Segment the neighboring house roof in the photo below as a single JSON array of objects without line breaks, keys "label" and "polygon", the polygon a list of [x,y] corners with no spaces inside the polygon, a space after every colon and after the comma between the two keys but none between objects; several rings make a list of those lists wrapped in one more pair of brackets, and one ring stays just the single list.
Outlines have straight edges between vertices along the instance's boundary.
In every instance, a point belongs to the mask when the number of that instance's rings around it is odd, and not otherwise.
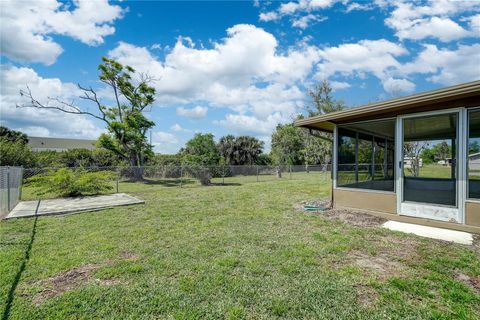
[{"label": "neighboring house roof", "polygon": [[468,157],[471,159],[469,160],[480,160],[480,152],[472,154],[471,153]]},{"label": "neighboring house roof", "polygon": [[36,137],[35,137],[30,136],[28,137],[29,141],[28,143],[33,151],[42,151],[47,150],[58,151],[62,151],[72,149],[77,149],[82,148],[91,150],[95,148],[96,140],[77,139],[63,138]]},{"label": "neighboring house roof", "polygon": [[479,105],[480,97],[480,80],[462,84],[399,98],[348,109],[340,111],[299,120],[295,121],[295,125],[330,132],[332,132],[336,124],[352,122],[356,121],[369,120],[395,116],[400,114],[404,114],[425,111],[429,111],[463,106],[470,107]]}]

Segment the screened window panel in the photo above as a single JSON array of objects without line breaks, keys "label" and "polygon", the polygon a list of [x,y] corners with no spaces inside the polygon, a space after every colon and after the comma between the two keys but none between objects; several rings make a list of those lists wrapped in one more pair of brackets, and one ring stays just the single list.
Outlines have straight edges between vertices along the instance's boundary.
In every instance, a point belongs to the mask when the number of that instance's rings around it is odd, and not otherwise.
[{"label": "screened window panel", "polygon": [[468,157],[467,161],[468,169],[468,197],[472,199],[480,199],[480,110],[470,111],[468,118]]},{"label": "screened window panel", "polygon": [[341,187],[367,189],[389,191],[394,191],[394,151],[395,119],[364,122],[339,126],[338,131],[338,145],[337,150],[338,154],[337,173],[337,186]]},{"label": "screened window panel", "polygon": [[455,206],[457,202],[456,191],[457,177],[456,154],[458,117],[456,113],[438,115],[412,118],[405,119],[403,123],[404,134],[403,153],[403,173],[404,177],[403,188],[403,200],[407,201]]}]

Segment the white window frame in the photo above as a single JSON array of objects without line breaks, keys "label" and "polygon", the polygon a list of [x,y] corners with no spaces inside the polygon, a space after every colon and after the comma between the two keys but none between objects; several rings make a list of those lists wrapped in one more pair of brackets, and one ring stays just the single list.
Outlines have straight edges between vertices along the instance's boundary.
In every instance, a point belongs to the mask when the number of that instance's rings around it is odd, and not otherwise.
[{"label": "white window frame", "polygon": [[[466,158],[466,145],[467,139],[466,132],[466,120],[467,110],[462,107],[460,108],[455,108],[415,113],[397,116],[396,135],[395,141],[396,145],[396,161],[397,209],[397,214],[417,217],[435,219],[429,213],[434,211],[450,215],[455,215],[458,223],[465,223],[466,177],[466,162],[460,160]],[[433,116],[447,114],[451,114],[456,113],[458,117],[457,138],[457,203],[455,207],[403,201],[403,119],[429,116]]]},{"label": "white window frame", "polygon": [[[333,176],[333,188],[339,190],[355,191],[366,192],[378,193],[389,194],[396,194],[396,185],[394,182],[394,190],[392,191],[361,188],[339,187],[337,185],[337,177],[338,157],[338,125],[335,125],[334,130],[334,139],[333,144],[334,142],[332,153],[333,151],[333,166],[332,170]],[[387,120],[396,120],[396,117],[387,117],[385,118],[376,119],[372,120],[368,120],[352,122],[345,123],[345,125],[348,125],[360,123],[377,122]],[[394,169],[394,180],[395,182],[397,172]],[[396,144],[396,131],[394,140]],[[394,157],[396,158],[396,148]]]},{"label": "white window frame", "polygon": [[469,135],[470,117],[470,113],[473,112],[480,112],[480,107],[472,107],[474,108],[470,108],[466,109],[465,124],[465,136],[466,140],[465,155],[465,192],[466,202],[480,202],[480,198],[470,198],[469,195],[468,185],[469,175],[468,171],[469,169],[469,161],[468,157],[469,153],[469,139],[470,139]]}]

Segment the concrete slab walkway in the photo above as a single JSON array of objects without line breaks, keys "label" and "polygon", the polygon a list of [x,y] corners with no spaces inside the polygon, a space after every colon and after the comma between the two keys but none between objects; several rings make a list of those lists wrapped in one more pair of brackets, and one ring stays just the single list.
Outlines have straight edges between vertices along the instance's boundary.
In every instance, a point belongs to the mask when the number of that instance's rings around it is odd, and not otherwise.
[{"label": "concrete slab walkway", "polygon": [[473,241],[473,237],[470,233],[459,231],[432,227],[419,225],[400,222],[394,221],[388,221],[383,224],[383,227],[394,231],[398,231],[415,234],[419,236],[435,239],[453,242],[468,245],[472,245]]},{"label": "concrete slab walkway", "polygon": [[7,215],[6,219],[31,217],[36,216],[54,215],[99,210],[119,206],[144,203],[144,201],[124,193],[117,193],[108,195],[90,196],[71,198],[65,198],[41,200],[29,201],[20,201],[11,212]]}]

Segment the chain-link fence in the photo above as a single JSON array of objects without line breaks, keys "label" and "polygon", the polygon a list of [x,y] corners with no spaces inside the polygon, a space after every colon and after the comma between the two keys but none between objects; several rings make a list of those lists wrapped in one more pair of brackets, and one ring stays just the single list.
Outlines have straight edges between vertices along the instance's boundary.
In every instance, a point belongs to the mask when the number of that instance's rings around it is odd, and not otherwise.
[{"label": "chain-link fence", "polygon": [[[303,180],[314,180],[320,182],[330,179],[330,165],[314,166],[299,165],[291,166],[232,166],[228,165],[220,166],[205,166],[190,164],[178,165],[177,164],[137,167],[89,167],[67,168],[33,168],[25,169],[23,174],[24,182],[23,196],[22,200],[39,199],[39,194],[32,183],[38,176],[53,175],[62,169],[81,174],[99,172],[108,173],[110,186],[109,191],[103,193],[127,192],[135,190],[135,182],[162,186],[183,188],[212,185],[237,185],[241,184],[274,181]],[[41,198],[49,198],[49,194],[43,194]]]},{"label": "chain-link fence", "polygon": [[16,205],[19,201],[21,197],[22,183],[23,172],[23,168],[19,167],[0,167],[0,219],[7,215]]}]

